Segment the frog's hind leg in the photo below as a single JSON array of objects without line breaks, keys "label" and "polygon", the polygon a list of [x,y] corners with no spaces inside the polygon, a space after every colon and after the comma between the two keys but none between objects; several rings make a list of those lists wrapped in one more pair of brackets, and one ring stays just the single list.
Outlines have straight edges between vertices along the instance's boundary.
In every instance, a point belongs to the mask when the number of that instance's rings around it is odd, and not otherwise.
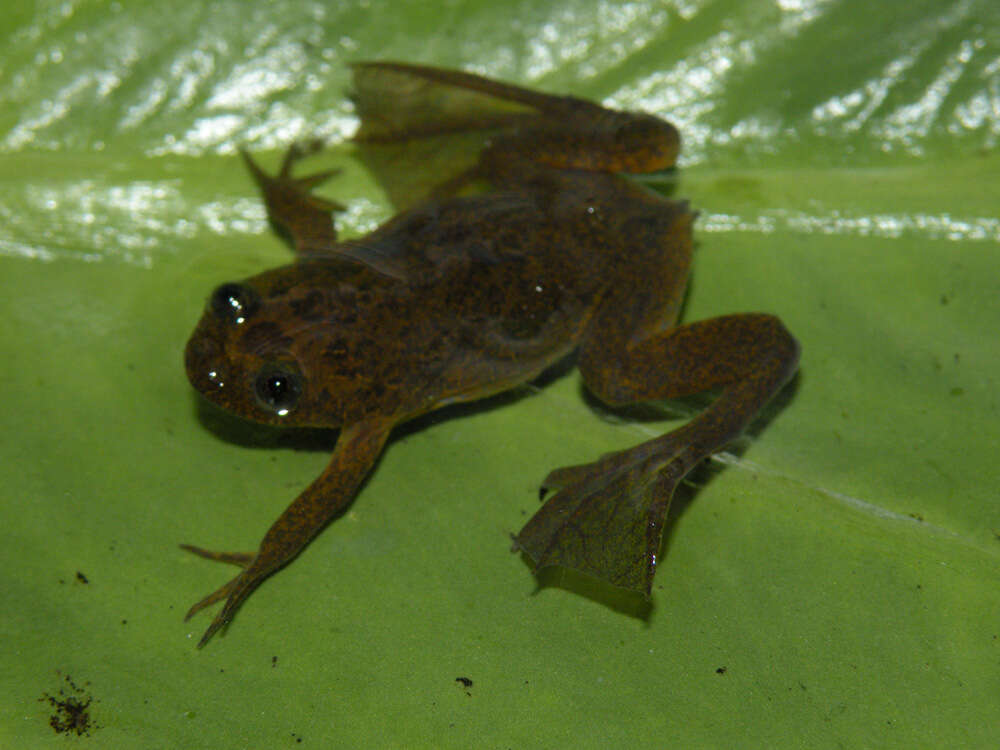
[{"label": "frog's hind leg", "polygon": [[611,406],[635,401],[679,397],[719,387],[721,394],[709,408],[679,429],[621,452],[608,454],[594,463],[554,470],[543,482],[542,492],[555,492],[516,537],[516,547],[526,552],[539,568],[555,564],[580,570],[620,587],[649,595],[664,523],[672,494],[683,477],[697,464],[740,434],[764,405],[794,373],[798,355],[797,344],[778,319],[767,315],[746,314],[722,317],[679,327],[636,344],[624,355],[630,359],[617,371],[608,371],[607,350],[597,353],[598,345],[584,348],[581,365],[587,387]]},{"label": "frog's hind leg", "polygon": [[798,344],[776,317],[762,314],[730,315],[658,331],[650,330],[650,317],[640,308],[658,275],[639,272],[631,282],[613,291],[596,313],[582,344],[579,363],[587,388],[609,405],[678,397],[715,389],[720,393],[708,409],[678,429],[630,449],[604,456],[593,463],[554,470],[543,482],[542,492],[555,492],[516,537],[515,547],[524,551],[539,568],[557,564],[579,570],[618,586],[649,595],[664,523],[673,492],[683,477],[697,464],[740,434],[768,400],[793,376],[798,360]]},{"label": "frog's hind leg", "polygon": [[337,174],[339,170],[328,170],[297,178],[292,176],[292,168],[298,160],[319,150],[322,144],[318,139],[303,143],[294,143],[287,151],[277,175],[271,176],[264,172],[244,150],[239,151],[263,194],[269,218],[273,224],[291,239],[297,253],[301,256],[321,254],[336,244],[337,237],[332,218],[332,212],[346,210],[343,205],[316,195],[311,190]]}]

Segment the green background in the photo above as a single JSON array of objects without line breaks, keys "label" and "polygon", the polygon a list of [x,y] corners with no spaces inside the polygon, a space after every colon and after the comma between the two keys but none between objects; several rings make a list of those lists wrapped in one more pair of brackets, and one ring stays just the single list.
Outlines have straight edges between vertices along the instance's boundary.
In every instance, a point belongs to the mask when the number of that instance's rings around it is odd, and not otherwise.
[{"label": "green background", "polygon": [[[3,465],[0,528],[0,748],[65,747],[38,699],[69,675],[95,698],[90,746],[139,748],[422,747],[995,747],[1000,731],[1000,539],[998,374],[1000,365],[1000,6],[993,0],[942,2],[780,1],[570,2],[106,2],[18,2],[0,16],[0,317]],[[384,196],[341,141],[353,131],[346,62],[382,58],[458,66],[539,88],[654,112],[677,123],[686,141],[680,171],[667,188],[699,208],[697,259],[686,319],[754,309],[779,314],[804,347],[800,374],[748,436],[680,489],[647,617],[570,577],[550,576],[542,589],[507,539],[536,508],[537,485],[549,470],[637,442],[679,423],[690,403],[612,416],[585,399],[574,370],[479,407],[434,416],[399,433],[350,512],[251,598],[224,635],[195,650],[209,614],[183,624],[185,609],[233,573],[178,550],[180,542],[249,552],[278,513],[324,467],[333,438],[326,434],[290,435],[230,422],[200,408],[180,364],[183,345],[212,287],[287,261],[234,149],[247,144],[270,167],[292,139],[319,134],[334,142],[312,165],[344,169],[324,190],[352,207],[339,224],[351,236],[390,214]]]}]

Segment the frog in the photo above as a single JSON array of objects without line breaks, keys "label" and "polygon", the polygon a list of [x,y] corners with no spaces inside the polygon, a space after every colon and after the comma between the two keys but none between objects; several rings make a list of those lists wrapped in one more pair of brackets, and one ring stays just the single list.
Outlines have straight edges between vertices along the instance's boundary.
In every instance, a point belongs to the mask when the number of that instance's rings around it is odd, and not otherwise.
[{"label": "frog", "polygon": [[[649,598],[670,503],[678,484],[694,467],[736,438],[797,371],[800,345],[775,314],[739,312],[682,324],[680,316],[693,260],[694,212],[686,201],[668,199],[627,176],[672,165],[679,143],[675,127],[648,114],[619,112],[556,98],[577,113],[571,118],[519,113],[513,123],[494,121],[471,172],[486,188],[466,190],[469,175],[462,174],[357,239],[339,240],[332,216],[343,206],[314,192],[331,171],[296,176],[298,162],[322,146],[315,142],[290,147],[276,173],[266,173],[246,151],[241,152],[275,226],[292,241],[293,262],[214,289],[184,351],[186,373],[195,390],[216,407],[246,420],[283,427],[340,429],[327,466],[280,514],[253,552],[219,552],[185,543],[187,552],[240,567],[239,574],[192,606],[185,618],[223,601],[198,644],[206,645],[264,581],[293,560],[329,523],[348,509],[398,425],[449,405],[483,399],[530,382],[566,360],[574,361],[587,391],[611,408],[713,391],[715,400],[686,423],[660,436],[580,464],[554,469],[540,482],[541,507],[513,537],[513,545],[538,571],[558,565]],[[547,96],[465,73],[396,63],[367,63],[359,68],[368,79],[383,72],[440,86],[469,87],[515,97],[517,106],[551,103]],[[397,128],[368,126],[362,111],[362,137],[373,132],[401,140],[422,136],[403,121]]]}]

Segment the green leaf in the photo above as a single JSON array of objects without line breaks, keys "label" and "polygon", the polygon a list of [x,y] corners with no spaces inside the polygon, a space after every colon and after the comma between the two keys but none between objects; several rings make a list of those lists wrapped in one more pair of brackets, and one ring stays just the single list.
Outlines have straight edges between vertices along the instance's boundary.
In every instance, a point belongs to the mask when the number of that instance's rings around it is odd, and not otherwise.
[{"label": "green leaf", "polygon": [[[93,698],[91,740],[103,747],[406,747],[892,747],[990,747],[1000,729],[1000,550],[998,363],[1000,226],[1000,7],[990,0],[935,2],[535,2],[112,2],[18,3],[0,19],[0,246],[5,456],[0,522],[0,632],[8,654],[0,678],[0,747],[64,747],[48,723],[65,675]],[[343,140],[352,130],[346,63],[363,59],[399,59],[468,69],[553,92],[567,92],[671,118],[686,140],[679,174],[661,187],[699,208],[697,261],[685,319],[756,310],[779,314],[803,345],[801,373],[747,437],[681,489],[658,565],[650,612],[637,612],[565,575],[538,584],[508,539],[536,509],[538,484],[552,468],[580,463],[671,428],[690,404],[610,416],[585,399],[575,371],[482,405],[435,414],[398,433],[351,510],[254,595],[221,638],[194,650],[207,618],[182,623],[184,610],[231,573],[182,552],[179,542],[250,551],[278,512],[327,464],[331,435],[292,436],[220,420],[201,411],[182,371],[182,346],[213,286],[287,261],[234,149],[245,144],[271,167],[294,138],[321,135],[335,143],[315,164],[343,168],[323,193],[348,205],[346,234],[362,233],[389,212],[383,197]]]}]

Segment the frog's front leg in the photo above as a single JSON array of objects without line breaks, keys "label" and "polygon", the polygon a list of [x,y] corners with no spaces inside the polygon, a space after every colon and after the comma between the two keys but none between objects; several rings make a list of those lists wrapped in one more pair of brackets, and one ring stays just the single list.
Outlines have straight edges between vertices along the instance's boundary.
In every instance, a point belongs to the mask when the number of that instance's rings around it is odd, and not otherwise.
[{"label": "frog's front leg", "polygon": [[195,604],[187,613],[185,621],[202,609],[222,599],[226,600],[222,609],[216,616],[199,642],[199,648],[205,645],[221,627],[231,620],[236,611],[263,580],[292,560],[330,520],[350,503],[362,481],[379,456],[393,422],[377,420],[343,428],[339,437],[331,460],[324,472],[292,502],[267,532],[256,554],[211,552],[191,545],[181,545],[185,549],[208,559],[239,565],[244,570],[229,582]]},{"label": "frog's front leg", "polygon": [[322,145],[321,141],[315,140],[303,143],[296,143],[289,147],[277,175],[271,176],[264,172],[244,150],[240,152],[251,174],[262,192],[270,221],[290,237],[299,255],[311,255],[325,252],[336,244],[337,238],[332,219],[332,212],[346,210],[343,205],[317,196],[311,190],[336,174],[338,170],[329,170],[298,178],[292,176],[292,169],[296,161],[317,151]]},{"label": "frog's front leg", "polygon": [[603,305],[581,350],[580,366],[587,387],[610,406],[644,400],[679,397],[718,388],[719,398],[704,412],[677,430],[622,452],[606,455],[594,463],[555,470],[543,483],[543,489],[556,492],[517,535],[515,547],[525,551],[539,569],[553,564],[576,569],[618,586],[649,596],[664,524],[672,494],[681,480],[694,466],[741,433],[767,401],[793,376],[798,360],[798,344],[776,317],[760,314],[730,315],[673,328],[632,343],[621,319],[628,316],[629,303],[619,297]]}]

